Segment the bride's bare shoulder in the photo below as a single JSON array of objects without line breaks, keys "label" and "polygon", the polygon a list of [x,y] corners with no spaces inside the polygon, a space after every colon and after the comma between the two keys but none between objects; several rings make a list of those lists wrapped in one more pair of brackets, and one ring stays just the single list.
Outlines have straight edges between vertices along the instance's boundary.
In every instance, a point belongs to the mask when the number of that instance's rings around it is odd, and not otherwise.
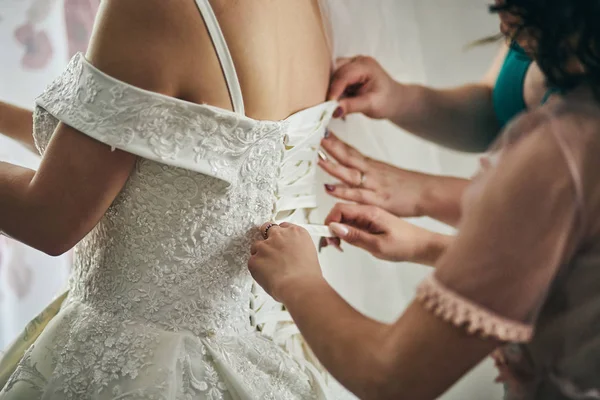
[{"label": "bride's bare shoulder", "polygon": [[170,95],[176,94],[178,82],[175,77],[180,76],[181,63],[177,61],[185,51],[185,37],[192,18],[195,24],[200,24],[194,1],[180,0],[103,0],[97,16],[87,55],[88,60],[101,70],[117,78],[142,88]]}]

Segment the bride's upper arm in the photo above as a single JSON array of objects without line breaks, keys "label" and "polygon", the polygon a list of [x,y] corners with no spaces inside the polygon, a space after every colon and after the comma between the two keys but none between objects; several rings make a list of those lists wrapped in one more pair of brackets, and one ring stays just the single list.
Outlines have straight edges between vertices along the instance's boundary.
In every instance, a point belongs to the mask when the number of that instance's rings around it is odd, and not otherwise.
[{"label": "bride's upper arm", "polygon": [[[47,253],[60,254],[68,250],[86,235],[98,222],[125,184],[137,158],[129,153],[117,150],[112,152],[110,147],[61,122],[54,133],[46,151],[39,169],[32,180],[28,194],[37,237],[32,242],[42,245]],[[175,18],[179,11],[174,5],[179,2],[156,0],[105,0],[101,6],[88,53],[88,60],[101,71],[115,78],[140,88],[172,96],[177,96],[177,29]]]},{"label": "bride's upper arm", "polygon": [[144,89],[168,95],[175,96],[179,94],[183,64],[187,30],[184,22],[190,10],[195,11],[189,7],[194,2],[181,0],[104,0],[100,6],[86,58],[97,68],[115,78]]}]

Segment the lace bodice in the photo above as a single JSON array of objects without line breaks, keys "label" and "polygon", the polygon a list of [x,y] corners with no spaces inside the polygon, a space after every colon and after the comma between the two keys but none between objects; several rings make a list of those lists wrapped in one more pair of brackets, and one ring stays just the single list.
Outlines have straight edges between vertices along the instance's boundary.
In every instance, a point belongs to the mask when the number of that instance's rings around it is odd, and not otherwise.
[{"label": "lace bodice", "polygon": [[283,121],[258,121],[218,108],[193,104],[141,90],[103,74],[78,54],[66,70],[38,99],[35,114],[35,139],[40,151],[44,151],[59,120],[106,144],[141,156],[125,186],[101,221],[76,248],[70,298],[110,312],[124,319],[148,322],[169,330],[188,330],[197,335],[227,334],[251,329],[249,311],[251,278],[246,269],[250,243],[260,224],[274,217],[292,219],[299,223],[306,208],[314,207],[314,176],[318,144],[335,106],[329,103],[303,111]]},{"label": "lace bodice", "polygon": [[233,111],[183,101],[137,88],[101,72],[80,55],[75,56],[64,73],[38,98],[34,116],[34,136],[38,149],[44,154],[59,121],[112,148],[140,156],[126,183],[95,228],[76,246],[69,294],[62,307],[27,351],[2,389],[0,399],[77,399],[114,400],[118,399],[203,400],[322,400],[354,398],[323,372],[303,342],[289,316],[280,305],[253,284],[247,269],[251,241],[260,233],[257,227],[268,220],[301,224],[316,236],[331,236],[326,227],[308,224],[309,211],[316,206],[315,172],[318,147],[337,103],[329,102],[299,112],[281,121],[260,121],[245,117],[243,97],[233,62],[209,0],[195,1],[215,48],[230,95]]}]

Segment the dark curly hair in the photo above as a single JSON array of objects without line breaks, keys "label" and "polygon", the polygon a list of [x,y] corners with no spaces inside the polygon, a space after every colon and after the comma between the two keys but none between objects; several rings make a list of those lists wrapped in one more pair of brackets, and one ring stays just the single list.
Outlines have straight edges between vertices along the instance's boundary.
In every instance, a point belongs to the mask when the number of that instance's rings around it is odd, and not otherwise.
[{"label": "dark curly hair", "polygon": [[[600,0],[503,0],[502,4],[490,5],[490,12],[505,12],[516,17],[518,24],[513,26],[514,34],[511,40],[518,39],[520,34],[525,34],[536,42],[533,51],[533,56],[546,78],[548,85],[562,91],[568,91],[583,83],[590,85],[597,99],[600,100]],[[583,65],[583,72],[574,72],[568,69],[568,64],[574,58]]]}]

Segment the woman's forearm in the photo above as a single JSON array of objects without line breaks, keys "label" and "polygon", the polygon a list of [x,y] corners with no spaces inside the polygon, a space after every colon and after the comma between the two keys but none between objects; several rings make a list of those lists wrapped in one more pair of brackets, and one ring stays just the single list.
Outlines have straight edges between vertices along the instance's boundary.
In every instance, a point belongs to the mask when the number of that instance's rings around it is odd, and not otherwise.
[{"label": "woman's forearm", "polygon": [[397,87],[393,92],[393,99],[389,100],[400,104],[393,109],[397,110],[389,119],[401,128],[427,140],[455,150],[471,152],[481,152],[485,151],[497,135],[499,128],[493,109],[492,98],[492,90],[487,84],[473,84],[451,89],[434,89],[418,85],[406,85],[397,83]]},{"label": "woman's forearm", "polygon": [[328,371],[347,388],[361,398],[368,399],[376,398],[373,394],[381,385],[383,362],[379,356],[382,341],[386,336],[390,327],[366,317],[355,310],[347,303],[322,279],[303,282],[294,282],[288,291],[282,288],[282,297],[285,305],[293,317],[308,344]]},{"label": "woman's forearm", "polygon": [[423,265],[433,267],[435,266],[439,259],[450,245],[454,239],[454,236],[441,234],[436,232],[427,231],[428,237],[423,240],[423,248],[418,252],[419,256],[415,259],[410,261]]},{"label": "woman's forearm", "polygon": [[0,133],[17,141],[25,146],[31,151],[36,152],[32,133],[33,131],[33,117],[31,111],[5,103],[0,101]]},{"label": "woman's forearm", "polygon": [[470,185],[470,180],[461,178],[430,175],[427,179],[418,202],[418,215],[430,217],[454,227],[459,223],[461,216],[461,202],[465,189]]},{"label": "woman's forearm", "polygon": [[56,207],[51,209],[52,200],[44,198],[35,194],[33,182],[36,172],[27,168],[6,163],[0,161],[0,232],[29,246],[53,256],[60,255],[66,251],[64,243],[70,236],[71,221],[61,216]]},{"label": "woman's forearm", "polygon": [[334,291],[323,279],[308,278],[303,282],[297,279],[290,283],[286,292],[283,286],[280,298],[290,313],[306,341],[326,369],[343,385],[361,399],[369,400],[426,399],[437,398],[494,349],[499,345],[495,341],[482,339],[474,335],[466,335],[462,329],[449,324],[426,309],[418,303],[412,302],[399,319],[392,326],[377,322],[357,312]]},{"label": "woman's forearm", "polygon": [[28,201],[27,196],[30,184],[35,172],[29,169],[7,163],[0,162],[0,231],[9,236],[13,237],[18,240],[26,239],[27,231],[32,231],[36,229],[29,222],[27,216],[30,216],[32,222],[36,216],[31,215],[32,209]]}]

